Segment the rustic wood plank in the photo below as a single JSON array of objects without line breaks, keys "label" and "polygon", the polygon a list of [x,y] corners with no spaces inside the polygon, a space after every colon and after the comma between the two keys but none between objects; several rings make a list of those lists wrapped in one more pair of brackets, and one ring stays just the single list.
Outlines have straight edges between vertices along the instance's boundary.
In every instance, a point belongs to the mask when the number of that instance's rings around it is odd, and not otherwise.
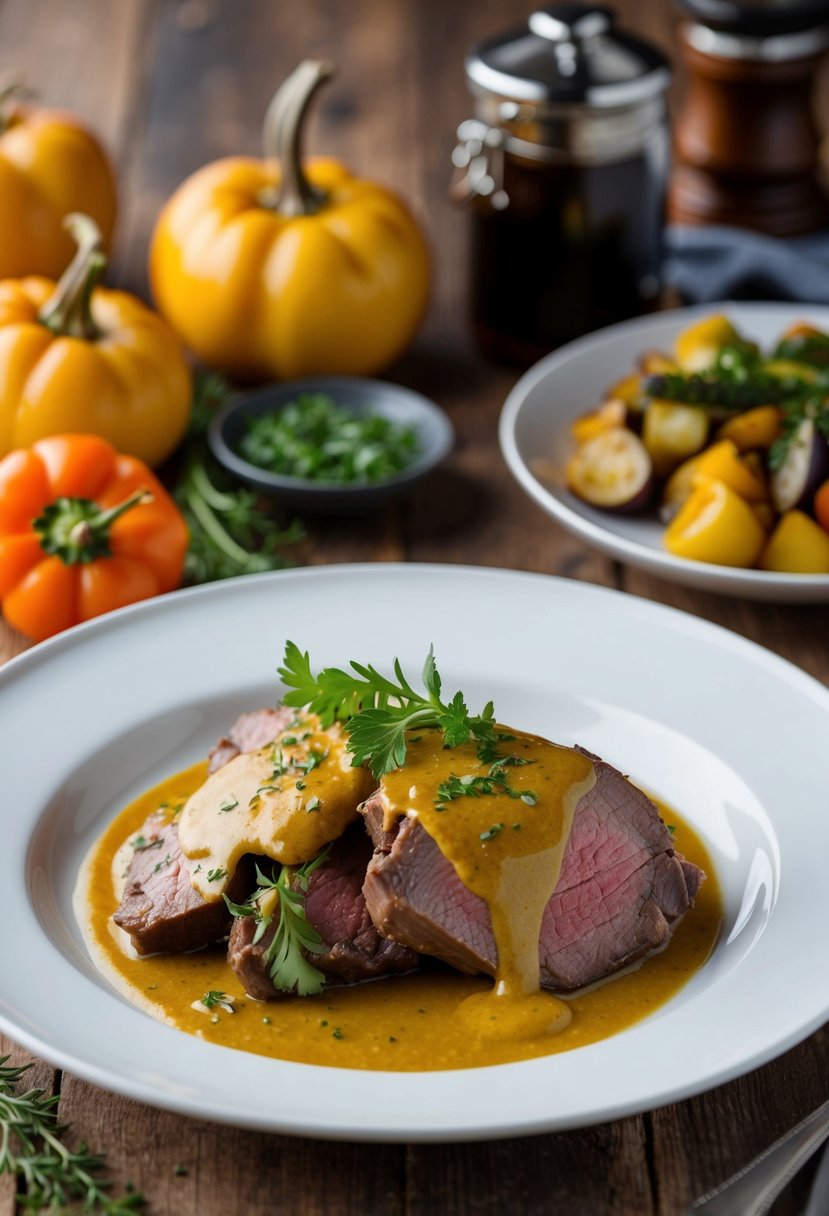
[{"label": "rustic wood plank", "polygon": [[130,1182],[147,1198],[151,1214],[179,1213],[207,1216],[238,1212],[250,1216],[271,1216],[275,1212],[290,1212],[292,1216],[329,1216],[333,1213],[371,1213],[377,1216],[400,1216],[402,1205],[399,1183],[402,1176],[404,1150],[395,1146],[357,1146],[260,1134],[184,1118],[101,1091],[66,1075],[61,1090],[60,1117],[72,1122],[73,1135],[93,1145],[105,1145],[111,1174],[119,1188]]},{"label": "rustic wood plank", "polygon": [[78,113],[100,134],[111,151],[126,152],[125,125],[134,106],[135,65],[152,0],[120,0],[116,5],[104,0],[83,0],[82,4],[32,3],[28,0],[4,0],[0,8],[0,41],[4,69],[20,72],[37,95],[38,103],[48,107],[64,107]]},{"label": "rustic wood plank", "polygon": [[642,1119],[630,1119],[578,1131],[543,1137],[462,1146],[450,1145],[411,1147],[408,1152],[407,1216],[465,1216],[473,1211],[478,1216],[544,1216],[557,1211],[572,1216],[649,1216],[654,1210],[645,1155],[646,1146]]}]

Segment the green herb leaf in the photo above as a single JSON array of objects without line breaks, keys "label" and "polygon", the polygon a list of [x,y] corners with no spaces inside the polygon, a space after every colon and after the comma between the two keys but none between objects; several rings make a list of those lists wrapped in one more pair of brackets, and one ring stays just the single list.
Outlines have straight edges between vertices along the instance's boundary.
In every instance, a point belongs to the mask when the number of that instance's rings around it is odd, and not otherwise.
[{"label": "green herb leaf", "polygon": [[58,1095],[48,1096],[40,1088],[19,1092],[19,1083],[31,1066],[12,1067],[7,1064],[8,1056],[0,1059],[0,1175],[7,1174],[20,1180],[26,1191],[17,1196],[22,1206],[30,1210],[67,1211],[70,1205],[81,1204],[84,1212],[95,1212],[107,1216],[125,1216],[145,1206],[144,1198],[133,1190],[119,1197],[111,1195],[112,1183],[102,1175],[106,1157],[90,1153],[83,1143],[73,1152],[63,1142],[68,1126],[57,1122]]},{"label": "green herb leaf", "polygon": [[[265,953],[265,960],[271,980],[278,991],[296,992],[299,996],[313,995],[321,991],[326,978],[305,956],[324,953],[327,949],[305,915],[304,896],[310,875],[326,860],[330,850],[328,845],[316,858],[297,868],[283,866],[269,876],[257,866],[256,873],[259,886],[246,905],[237,905],[225,897],[226,903],[233,916],[254,916],[257,921],[254,944],[261,940],[277,915],[276,929]],[[263,916],[259,902],[265,894],[275,889],[278,895],[277,912]]]},{"label": "green herb leaf", "polygon": [[454,747],[473,739],[491,751],[495,748],[494,709],[490,701],[480,715],[470,715],[462,693],[457,692],[448,703],[441,700],[442,684],[431,648],[422,672],[426,695],[415,690],[404,676],[399,660],[394,661],[394,679],[389,679],[372,666],[350,661],[351,672],[336,668],[325,668],[315,676],[308,653],[289,640],[278,675],[289,690],[283,698],[285,704],[308,709],[319,716],[325,728],[335,721],[344,721],[354,765],[368,765],[376,778],[404,764],[407,748],[407,731],[435,726],[441,730],[447,747]]},{"label": "green herb leaf", "polygon": [[236,1011],[233,999],[223,992],[214,990],[210,990],[200,998],[200,1003],[208,1009],[221,1008],[233,1015]]}]

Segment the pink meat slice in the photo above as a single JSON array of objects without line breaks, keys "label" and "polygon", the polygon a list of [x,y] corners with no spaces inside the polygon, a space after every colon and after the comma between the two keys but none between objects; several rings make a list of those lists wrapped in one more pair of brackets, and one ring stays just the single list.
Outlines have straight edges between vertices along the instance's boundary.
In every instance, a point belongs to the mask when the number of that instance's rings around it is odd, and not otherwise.
[{"label": "pink meat slice", "polygon": [[[578,803],[555,890],[545,909],[540,935],[539,952],[542,985],[554,991],[571,991],[597,981],[663,947],[691,905],[705,874],[675,852],[671,836],[653,803],[612,766],[595,758],[597,783]],[[368,911],[381,933],[418,951],[435,956],[464,972],[495,974],[497,954],[487,904],[463,886],[450,863],[416,818],[401,819],[394,833],[383,832],[379,791],[362,807],[367,827],[377,846],[363,885]]]}]

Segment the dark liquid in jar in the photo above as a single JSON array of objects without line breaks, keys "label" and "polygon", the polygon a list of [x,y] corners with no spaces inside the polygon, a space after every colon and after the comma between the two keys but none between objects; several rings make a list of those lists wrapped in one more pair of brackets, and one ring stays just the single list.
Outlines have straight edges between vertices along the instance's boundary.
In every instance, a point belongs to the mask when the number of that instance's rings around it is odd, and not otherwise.
[{"label": "dark liquid in jar", "polygon": [[524,365],[577,336],[648,310],[658,293],[663,209],[663,176],[645,153],[616,163],[593,166],[561,165],[506,157],[503,182],[510,204],[500,212],[480,197],[473,203],[471,304],[476,336],[486,353]]}]

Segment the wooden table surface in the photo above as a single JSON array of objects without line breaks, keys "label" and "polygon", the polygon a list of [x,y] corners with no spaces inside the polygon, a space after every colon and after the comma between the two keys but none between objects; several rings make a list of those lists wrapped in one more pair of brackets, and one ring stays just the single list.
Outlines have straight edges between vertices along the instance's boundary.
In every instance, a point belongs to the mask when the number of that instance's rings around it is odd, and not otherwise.
[{"label": "wooden table surface", "polygon": [[[372,523],[313,529],[311,561],[406,560],[471,563],[551,573],[623,589],[715,621],[775,650],[823,680],[829,680],[827,609],[767,606],[684,591],[596,556],[556,527],[514,486],[497,451],[498,411],[517,374],[481,360],[469,342],[464,320],[465,220],[445,200],[455,124],[471,111],[462,75],[463,51],[472,41],[519,22],[532,6],[507,0],[308,0],[290,5],[264,0],[73,0],[0,0],[0,67],[20,67],[45,100],[75,109],[96,125],[117,158],[123,197],[113,279],[146,293],[146,243],[159,207],[178,182],[209,159],[236,152],[257,153],[261,116],[277,84],[303,55],[330,57],[340,66],[337,82],[325,92],[310,143],[408,196],[428,230],[435,253],[436,281],[429,317],[410,355],[391,372],[393,378],[430,394],[451,413],[460,442],[446,472],[421,495]],[[37,1060],[33,1077],[60,1094],[59,1115],[81,1140],[106,1151],[116,1180],[135,1183],[153,1214],[383,1216],[559,1213],[568,1216],[673,1216],[694,1196],[726,1177],[790,1125],[829,1097],[829,1034],[825,1028],[774,1064],[686,1103],[578,1132],[474,1145],[360,1146],[255,1134],[180,1118],[106,1093]],[[615,0],[630,25],[671,47],[673,24],[667,0]],[[774,1209],[783,1216],[801,1212],[808,1177],[804,1175]],[[6,1177],[0,1180],[0,1216],[18,1211],[15,1187]],[[24,647],[7,628],[0,638],[0,660]],[[25,1053],[0,1037],[0,1051],[25,1060]]]}]

